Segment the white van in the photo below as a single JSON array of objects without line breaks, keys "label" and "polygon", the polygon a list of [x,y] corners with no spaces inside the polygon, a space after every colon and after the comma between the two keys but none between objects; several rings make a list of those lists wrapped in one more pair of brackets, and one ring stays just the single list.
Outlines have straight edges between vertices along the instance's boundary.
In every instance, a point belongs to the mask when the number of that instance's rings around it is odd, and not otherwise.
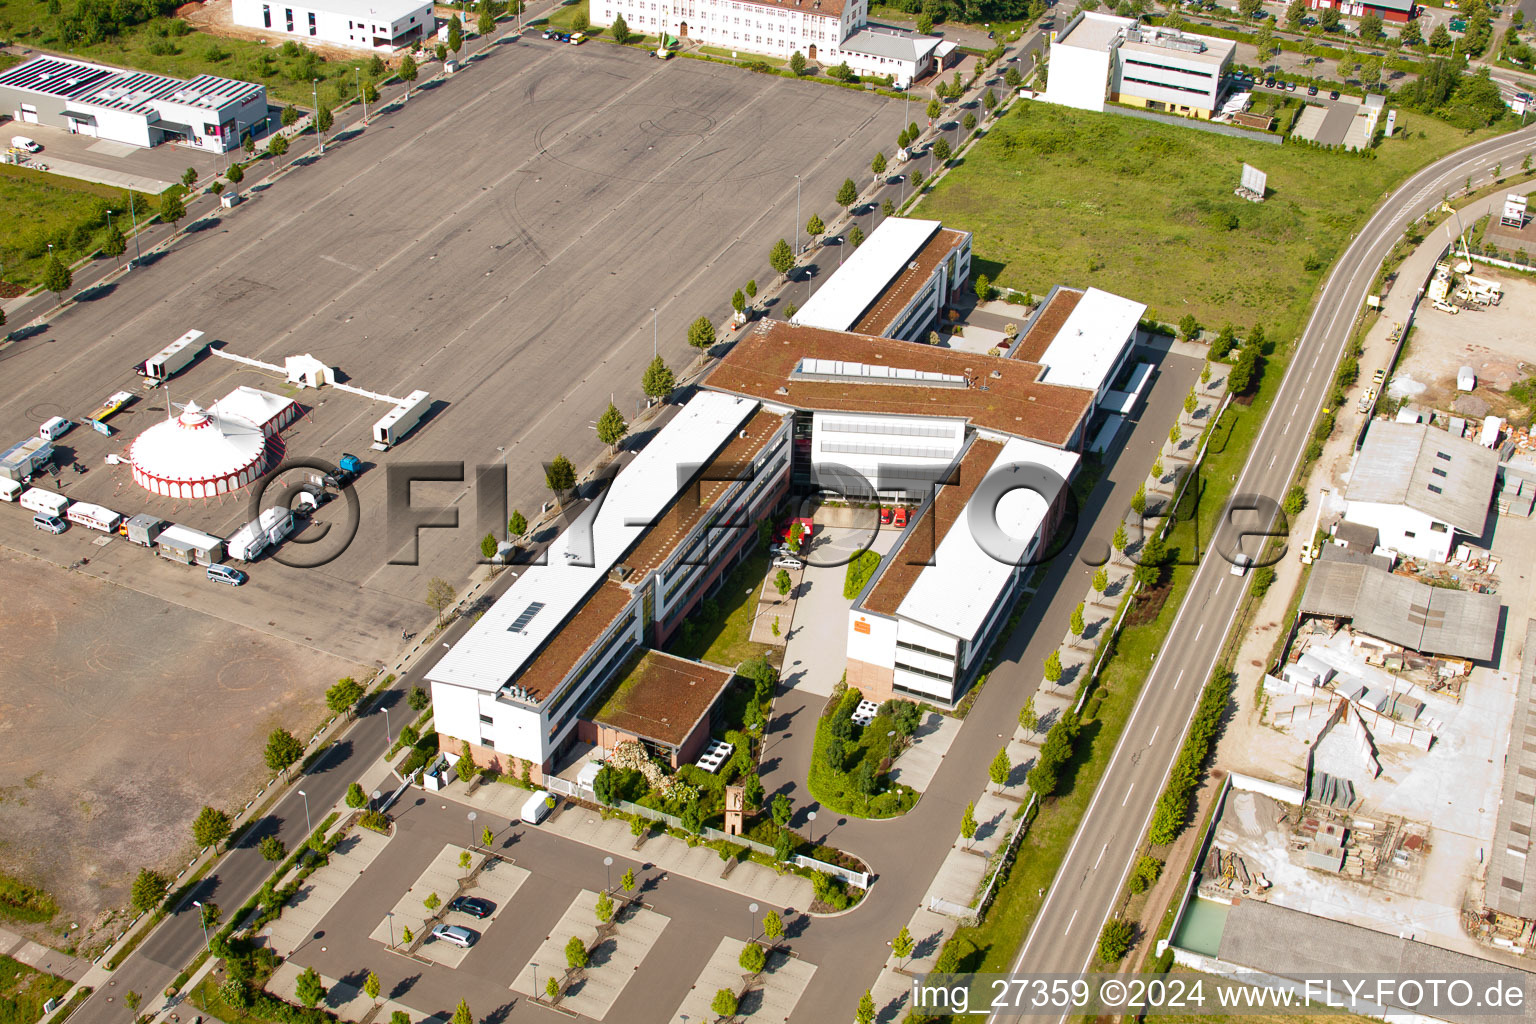
[{"label": "white van", "polygon": [[8,502],[16,502],[26,489],[25,485],[18,481],[0,477],[0,500]]},{"label": "white van", "polygon": [[550,804],[551,794],[547,791],[539,790],[529,797],[523,806],[520,816],[522,822],[533,825],[538,825],[548,816],[551,810]]},{"label": "white van", "polygon": [[54,516],[62,516],[70,503],[70,499],[56,493],[41,488],[33,487],[26,490],[19,499],[20,505],[36,513]]},{"label": "white van", "polygon": [[56,416],[43,423],[39,429],[39,435],[43,440],[52,441],[57,440],[73,428],[74,423],[66,418]]}]

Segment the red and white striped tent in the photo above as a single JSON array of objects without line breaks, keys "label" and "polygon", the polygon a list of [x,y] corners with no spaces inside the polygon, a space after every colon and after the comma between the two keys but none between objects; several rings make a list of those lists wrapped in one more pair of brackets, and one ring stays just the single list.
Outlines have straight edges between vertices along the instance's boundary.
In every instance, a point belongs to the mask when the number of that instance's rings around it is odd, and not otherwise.
[{"label": "red and white striped tent", "polygon": [[176,418],[154,424],[135,440],[129,453],[134,481],[153,493],[176,498],[210,498],[244,487],[258,479],[267,467],[268,439],[299,416],[299,407],[292,400],[243,385],[206,409],[191,401]]}]

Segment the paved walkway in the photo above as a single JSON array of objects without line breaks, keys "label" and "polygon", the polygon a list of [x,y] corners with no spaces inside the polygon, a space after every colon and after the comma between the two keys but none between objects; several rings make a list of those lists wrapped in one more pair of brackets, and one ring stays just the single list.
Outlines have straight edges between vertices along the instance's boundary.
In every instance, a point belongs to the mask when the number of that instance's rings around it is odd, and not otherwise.
[{"label": "paved walkway", "polygon": [[[722,877],[723,866],[716,850],[702,845],[694,847],[668,835],[651,836],[643,843],[644,857],[663,871],[676,874],[774,906],[807,910],[813,897],[810,881],[795,873],[780,874],[773,869],[751,861],[739,862],[728,876]],[[636,840],[626,819],[616,817],[604,820],[599,812],[568,803],[537,828],[601,850],[633,855]],[[522,806],[529,794],[527,790],[504,783],[483,783],[467,794],[465,785],[455,781],[437,795],[517,825]],[[491,821],[482,816],[480,823],[490,825]]]},{"label": "paved walkway", "polygon": [[[604,1020],[649,952],[656,947],[671,918],[638,905],[618,913],[610,930],[600,928],[595,912],[598,893],[582,889],[537,950],[533,959],[523,966],[509,988],[521,994],[547,998],[543,987],[552,976],[563,986],[559,1008],[596,1020]],[[588,967],[577,973],[566,970],[565,947],[572,937],[579,938],[589,953]]]},{"label": "paved walkway", "polygon": [[78,982],[90,967],[88,962],[29,940],[7,929],[0,928],[0,953],[37,970]]},{"label": "paved walkway", "polygon": [[388,842],[387,836],[357,826],[337,846],[326,865],[318,869],[305,880],[296,894],[285,906],[280,917],[263,931],[266,942],[281,956],[286,957],[311,937],[322,919],[372,863]]},{"label": "paved walkway", "polygon": [[38,169],[44,169],[48,172],[90,182],[135,190],[152,195],[159,194],[171,186],[173,182],[125,171],[118,171],[44,155],[33,159],[32,164]]},{"label": "paved walkway", "polygon": [[727,937],[723,938],[683,1002],[668,1020],[673,1024],[686,1024],[690,1021],[712,1021],[717,1019],[710,1006],[717,991],[727,989],[740,995],[738,1011],[733,1019],[748,1022],[780,1022],[788,1020],[817,967],[782,953],[774,953],[762,974],[751,980],[739,964],[739,957],[747,943]]}]

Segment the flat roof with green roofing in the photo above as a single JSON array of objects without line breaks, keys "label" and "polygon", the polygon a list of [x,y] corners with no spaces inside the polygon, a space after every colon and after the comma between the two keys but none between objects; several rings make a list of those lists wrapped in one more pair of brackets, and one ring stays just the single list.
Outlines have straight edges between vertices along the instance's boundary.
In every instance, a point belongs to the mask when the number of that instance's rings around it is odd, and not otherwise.
[{"label": "flat roof with green roofing", "polygon": [[731,670],[653,650],[636,653],[615,676],[615,681],[588,707],[586,717],[595,723],[673,748],[681,746],[709,713],[735,674]]}]

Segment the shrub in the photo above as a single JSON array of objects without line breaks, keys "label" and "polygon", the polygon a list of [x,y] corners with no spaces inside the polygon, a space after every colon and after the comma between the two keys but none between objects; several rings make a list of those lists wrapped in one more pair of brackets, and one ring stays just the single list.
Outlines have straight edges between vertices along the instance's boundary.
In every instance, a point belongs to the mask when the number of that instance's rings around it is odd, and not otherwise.
[{"label": "shrub", "polygon": [[1138,861],[1128,881],[1128,888],[1131,893],[1138,894],[1147,891],[1155,884],[1165,863],[1159,859],[1145,854]]},{"label": "shrub", "polygon": [[345,796],[345,801],[348,806],[355,809],[363,807],[368,801],[368,797],[358,782],[354,781],[348,786]]},{"label": "shrub", "polygon": [[854,557],[847,565],[843,595],[845,599],[851,600],[857,597],[862,591],[880,564],[881,556],[872,550],[865,550]]},{"label": "shrub", "polygon": [[1098,943],[1098,954],[1100,959],[1109,964],[1118,963],[1128,953],[1135,938],[1135,926],[1129,921],[1117,919],[1107,922],[1102,930]]},{"label": "shrub", "polygon": [[1150,841],[1158,845],[1170,844],[1183,829],[1190,800],[1208,758],[1236,679],[1228,669],[1218,669],[1205,687],[1185,741],[1171,772],[1168,783],[1157,804],[1149,834]]}]

